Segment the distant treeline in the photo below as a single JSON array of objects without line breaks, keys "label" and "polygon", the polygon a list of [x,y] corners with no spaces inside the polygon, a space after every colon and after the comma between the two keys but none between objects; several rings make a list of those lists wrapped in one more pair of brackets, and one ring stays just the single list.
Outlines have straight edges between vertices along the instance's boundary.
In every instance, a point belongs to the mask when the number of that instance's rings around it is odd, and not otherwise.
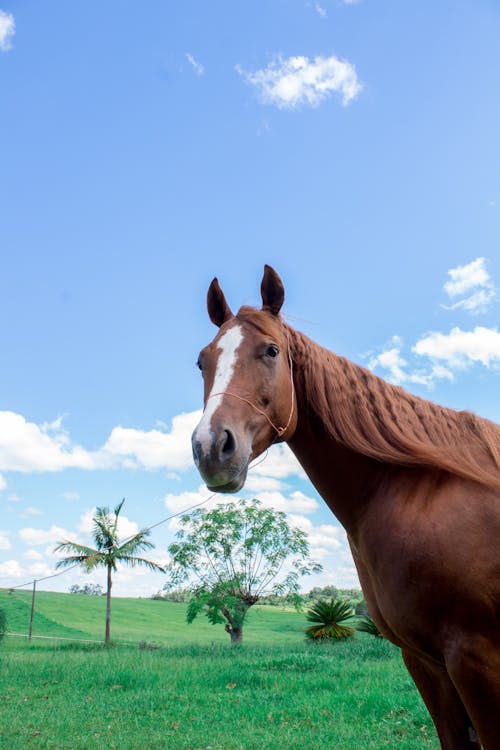
[{"label": "distant treeline", "polygon": [[[366,615],[368,612],[362,591],[356,588],[346,589],[338,588],[332,585],[328,585],[323,587],[315,587],[306,593],[301,594],[299,597],[275,596],[266,596],[264,595],[259,598],[259,604],[275,606],[295,606],[298,604],[307,607],[317,601],[325,599],[341,599],[350,603],[352,607],[358,615]],[[188,603],[192,595],[189,589],[181,588],[168,590],[162,589],[151,597],[151,599],[181,603]]]}]

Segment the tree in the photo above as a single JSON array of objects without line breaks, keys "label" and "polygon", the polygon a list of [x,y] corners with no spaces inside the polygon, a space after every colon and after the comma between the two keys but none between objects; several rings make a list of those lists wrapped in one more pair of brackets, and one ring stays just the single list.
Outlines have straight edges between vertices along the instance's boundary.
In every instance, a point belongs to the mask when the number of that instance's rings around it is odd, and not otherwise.
[{"label": "tree", "polygon": [[353,635],[355,630],[346,623],[352,620],[354,612],[349,603],[344,601],[331,599],[330,601],[317,601],[307,612],[306,616],[308,621],[316,623],[306,629],[306,637],[314,640],[333,639],[340,639],[349,637]]},{"label": "tree", "polygon": [[285,513],[264,507],[257,499],[250,501],[241,500],[226,504],[221,504],[211,510],[199,509],[181,518],[176,542],[168,547],[172,559],[165,569],[170,578],[167,586],[175,587],[186,582],[192,594],[187,613],[188,623],[192,622],[199,613],[204,612],[212,624],[224,624],[233,644],[242,643],[244,620],[249,609],[265,594],[283,595],[288,593],[299,599],[299,577],[321,570],[320,564],[308,561],[309,547],[305,533],[289,525]]},{"label": "tree", "polygon": [[103,587],[99,584],[92,583],[88,583],[82,586],[76,584],[72,585],[69,589],[70,593],[97,596],[103,596]]},{"label": "tree", "polygon": [[120,544],[117,530],[120,512],[124,502],[124,498],[116,507],[112,513],[108,507],[98,507],[93,518],[92,534],[96,547],[94,548],[68,541],[59,542],[54,551],[73,553],[57,562],[57,567],[68,567],[79,563],[87,573],[98,567],[104,567],[107,571],[105,643],[109,645],[110,639],[112,573],[116,571],[118,562],[134,567],[139,566],[145,566],[151,570],[164,572],[164,568],[158,564],[145,558],[136,556],[137,551],[138,553],[155,547],[147,538],[151,532],[146,530],[140,531],[130,539],[126,540]]}]

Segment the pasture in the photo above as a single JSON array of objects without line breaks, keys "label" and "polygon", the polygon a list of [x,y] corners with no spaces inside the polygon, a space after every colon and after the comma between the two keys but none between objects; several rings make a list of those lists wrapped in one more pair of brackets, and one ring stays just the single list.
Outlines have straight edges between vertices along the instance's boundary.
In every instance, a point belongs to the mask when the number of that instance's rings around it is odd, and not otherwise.
[{"label": "pasture", "polygon": [[[185,605],[147,600],[115,599],[112,633],[116,645],[107,649],[98,644],[64,642],[56,637],[102,637],[104,617],[102,598],[40,592],[34,632],[43,630],[56,638],[44,641],[6,637],[0,647],[0,702],[1,706],[0,747],[19,750],[31,747],[55,750],[85,750],[104,747],[119,750],[257,750],[315,750],[331,746],[344,750],[438,749],[434,730],[416,689],[403,666],[398,651],[388,643],[362,634],[342,643],[306,644],[303,634],[305,615],[262,606],[249,614],[243,647],[231,648],[222,627],[211,627],[203,618],[189,627],[185,624]],[[6,606],[10,631],[26,630],[30,599],[29,592],[0,593],[0,606]]]}]

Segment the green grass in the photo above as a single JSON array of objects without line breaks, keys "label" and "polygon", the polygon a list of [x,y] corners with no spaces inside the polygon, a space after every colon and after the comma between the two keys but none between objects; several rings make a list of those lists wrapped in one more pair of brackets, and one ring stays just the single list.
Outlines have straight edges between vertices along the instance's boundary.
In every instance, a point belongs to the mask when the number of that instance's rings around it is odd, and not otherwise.
[{"label": "green grass", "polygon": [[[58,750],[85,750],[105,748],[124,750],[321,750],[327,746],[345,750],[437,750],[439,746],[431,722],[414,686],[404,668],[398,650],[385,641],[361,634],[340,643],[306,644],[303,633],[306,624],[305,615],[262,607],[250,617],[243,647],[231,648],[222,627],[211,627],[204,619],[192,626],[185,625],[185,605],[139,600],[115,600],[115,636],[164,644],[161,648],[141,651],[137,646],[120,644],[107,649],[99,645],[51,641],[28,641],[6,637],[0,647],[0,747],[15,750],[30,748]],[[87,636],[102,635],[101,601],[88,597],[40,593],[39,601],[40,626],[52,627],[52,635],[62,637],[69,629]],[[29,596],[0,594],[0,606],[7,605],[13,631],[29,618]]]},{"label": "green grass", "polygon": [[[230,639],[221,626],[211,626],[203,615],[190,625],[186,624],[186,604],[144,599],[115,598],[112,602],[111,636],[113,640],[138,642],[144,640],[162,644],[225,643]],[[36,610],[33,628],[34,635],[102,639],[104,635],[106,597],[39,592],[36,597]],[[294,611],[285,611],[278,608],[254,606],[250,611],[245,624],[244,637],[246,643],[256,645],[263,642],[296,643],[303,635],[305,616]],[[0,590],[0,606],[6,610],[8,632],[28,633],[31,604],[31,591],[15,591],[11,594]]]}]

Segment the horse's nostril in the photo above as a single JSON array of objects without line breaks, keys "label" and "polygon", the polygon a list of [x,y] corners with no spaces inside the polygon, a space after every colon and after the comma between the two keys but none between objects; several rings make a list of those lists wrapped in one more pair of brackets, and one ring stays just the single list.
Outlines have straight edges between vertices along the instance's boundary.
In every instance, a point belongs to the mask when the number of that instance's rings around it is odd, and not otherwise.
[{"label": "horse's nostril", "polygon": [[233,435],[230,430],[224,430],[224,434],[223,439],[221,442],[221,457],[226,459],[233,455],[235,451],[236,447],[236,443]]},{"label": "horse's nostril", "polygon": [[202,454],[201,444],[193,435],[192,442],[192,451],[194,460],[196,465],[199,466]]}]

